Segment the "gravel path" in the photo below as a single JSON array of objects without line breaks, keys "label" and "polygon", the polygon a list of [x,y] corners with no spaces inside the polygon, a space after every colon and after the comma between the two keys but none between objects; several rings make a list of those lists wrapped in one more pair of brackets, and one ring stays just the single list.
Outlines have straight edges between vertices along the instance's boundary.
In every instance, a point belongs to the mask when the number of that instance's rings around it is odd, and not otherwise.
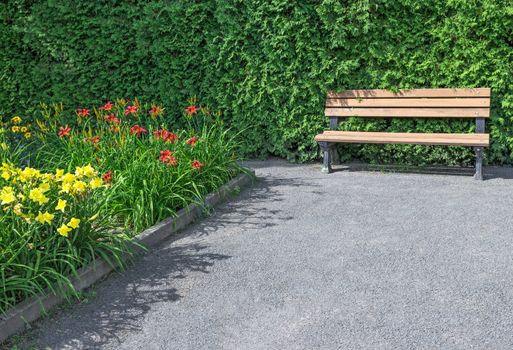
[{"label": "gravel path", "polygon": [[23,347],[34,345],[39,348],[66,349],[389,349],[512,349],[513,345],[513,185],[512,171],[502,170],[492,178],[480,183],[467,176],[341,171],[328,175],[321,174],[319,165],[291,165],[281,161],[250,162],[260,179],[254,188],[242,192],[239,198],[217,209],[215,215],[190,228],[176,239],[165,243],[156,251],[142,258],[126,272],[113,275],[94,289],[94,295],[88,301],[56,313],[38,324],[24,339]]}]

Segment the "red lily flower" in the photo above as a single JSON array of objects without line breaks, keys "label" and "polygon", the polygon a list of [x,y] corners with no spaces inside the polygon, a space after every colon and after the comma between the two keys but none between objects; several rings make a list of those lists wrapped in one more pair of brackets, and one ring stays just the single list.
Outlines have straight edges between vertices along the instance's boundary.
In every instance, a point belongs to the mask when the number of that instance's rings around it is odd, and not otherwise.
[{"label": "red lily flower", "polygon": [[105,116],[105,118],[106,120],[113,123],[118,123],[120,122],[118,118],[117,119],[113,113],[109,114],[111,115]]},{"label": "red lily flower", "polygon": [[112,170],[109,170],[109,171],[101,176],[103,180],[104,184],[112,183],[113,179],[112,178],[113,173]]},{"label": "red lily flower", "polygon": [[171,144],[174,144],[177,139],[178,139],[178,135],[175,134],[170,132],[166,132],[168,133],[164,136],[164,141],[169,142],[171,142]]},{"label": "red lily flower", "polygon": [[193,114],[197,114],[198,108],[194,105],[190,106],[188,106],[185,110],[185,111],[188,116],[192,116]]},{"label": "red lily flower", "polygon": [[176,167],[177,165],[177,159],[172,155],[175,153],[169,150],[162,150],[164,151],[160,151],[161,156],[159,158],[161,162],[166,164],[167,167],[171,166]]},{"label": "red lily flower", "polygon": [[170,157],[170,159],[168,161],[166,166],[168,167],[171,166],[175,167],[177,166],[177,162],[178,162],[176,158],[174,157]]},{"label": "red lily flower", "polygon": [[82,117],[86,117],[86,116],[90,115],[90,110],[88,109],[82,108],[84,109],[77,109],[76,112],[78,116]]},{"label": "red lily flower", "polygon": [[162,140],[166,136],[168,132],[166,130],[162,129],[159,129],[153,132],[153,134],[155,139],[158,140],[162,138]]},{"label": "red lily flower", "polygon": [[70,136],[71,128],[67,126],[65,127],[60,127],[58,134],[59,138],[63,138],[65,136]]},{"label": "red lily flower", "polygon": [[186,144],[188,144],[192,146],[196,146],[195,145],[198,141],[198,137],[194,136],[195,137],[192,137],[186,141]]},{"label": "red lily flower", "polygon": [[175,144],[174,143],[178,138],[178,136],[168,131],[163,129],[161,129],[154,131],[153,134],[156,140],[162,139],[167,142],[171,142],[171,144]]},{"label": "red lily flower", "polygon": [[200,171],[202,166],[205,166],[205,164],[203,164],[197,160],[193,160],[191,163],[191,168],[194,169],[198,169],[196,170]]},{"label": "red lily flower", "polygon": [[163,111],[163,108],[159,106],[153,106],[149,111],[149,112],[153,118],[154,118],[161,115]]},{"label": "red lily flower", "polygon": [[130,132],[132,134],[136,134],[138,136],[142,133],[146,133],[147,131],[147,130],[143,128],[138,125],[133,125],[135,126],[131,127]]},{"label": "red lily flower", "polygon": [[95,136],[88,138],[85,139],[86,142],[90,142],[92,144],[96,144],[100,142],[100,137],[96,135],[97,136]]},{"label": "red lily flower", "polygon": [[167,162],[167,160],[175,153],[169,150],[162,150],[161,152],[160,150],[160,155],[159,159],[163,162]]},{"label": "red lily flower", "polygon": [[128,116],[130,114],[134,114],[138,112],[138,106],[133,105],[131,106],[127,106],[125,110],[125,115]]},{"label": "red lily flower", "polygon": [[99,110],[110,111],[111,111],[111,110],[114,105],[109,101],[110,102],[106,102],[104,106],[100,107]]}]

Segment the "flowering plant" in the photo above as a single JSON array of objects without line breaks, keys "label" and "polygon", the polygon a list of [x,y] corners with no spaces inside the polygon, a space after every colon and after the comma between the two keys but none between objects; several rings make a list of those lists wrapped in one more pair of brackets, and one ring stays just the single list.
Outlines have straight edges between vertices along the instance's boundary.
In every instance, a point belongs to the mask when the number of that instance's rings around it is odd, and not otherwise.
[{"label": "flowering plant", "polygon": [[82,167],[77,167],[74,173],[66,172],[60,168],[53,173],[45,173],[29,167],[23,169],[17,168],[4,162],[0,168],[0,206],[6,218],[18,226],[31,225],[37,225],[39,230],[49,233],[56,232],[62,236],[67,237],[72,230],[79,228],[80,222],[88,221],[92,222],[91,218],[78,218],[74,216],[75,212],[74,208],[80,207],[81,202],[88,199],[93,191],[103,187],[103,180],[97,176],[97,172],[89,165]]},{"label": "flowering plant", "polygon": [[94,259],[96,255],[112,255],[113,248],[119,251],[127,251],[128,236],[121,232],[115,232],[105,216],[101,212],[100,205],[105,187],[96,170],[90,165],[75,168],[74,172],[66,172],[60,168],[50,173],[29,167],[20,168],[8,163],[3,163],[0,167],[0,279],[7,288],[0,299],[0,312],[21,299],[41,290],[45,287],[54,288],[53,282],[64,287],[69,286],[68,274],[76,272],[76,268]]},{"label": "flowering plant", "polygon": [[[32,121],[33,128],[30,142],[15,147],[0,131],[0,207],[0,285],[9,285],[0,294],[0,312],[10,305],[45,288],[53,288],[55,281],[63,286],[63,290],[72,290],[68,277],[78,269],[99,256],[113,264],[121,265],[121,256],[128,251],[130,237],[153,224],[176,213],[180,209],[215,190],[241,171],[236,155],[237,141],[217,116],[193,100],[178,109],[177,117],[166,116],[167,110],[158,105],[118,99],[114,101],[104,101],[96,107],[83,105],[66,112],[62,103],[51,106],[42,105],[41,117]],[[39,262],[36,269],[32,264],[35,260]]]}]

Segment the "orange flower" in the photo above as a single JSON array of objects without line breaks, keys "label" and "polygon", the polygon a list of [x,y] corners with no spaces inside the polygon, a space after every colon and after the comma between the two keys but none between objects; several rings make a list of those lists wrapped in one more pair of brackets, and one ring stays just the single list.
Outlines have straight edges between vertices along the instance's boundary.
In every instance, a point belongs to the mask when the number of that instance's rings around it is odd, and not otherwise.
[{"label": "orange flower", "polygon": [[162,150],[164,151],[160,151],[161,156],[159,158],[161,162],[166,164],[167,167],[171,166],[176,167],[177,165],[177,159],[172,155],[175,153],[169,150]]},{"label": "orange flower", "polygon": [[172,145],[178,138],[178,136],[166,130],[162,129],[159,129],[155,131],[154,130],[153,134],[156,140],[162,139],[167,142],[169,141]]},{"label": "orange flower", "polygon": [[138,136],[142,133],[146,133],[147,131],[147,130],[143,128],[138,125],[133,125],[135,126],[131,127],[130,132],[132,134],[136,134]]},{"label": "orange flower", "polygon": [[193,160],[191,163],[191,168],[200,171],[202,166],[205,166],[205,164],[203,164],[197,160]]},{"label": "orange flower", "polygon": [[84,109],[77,109],[76,112],[78,116],[82,117],[86,117],[86,116],[90,115],[90,110],[88,109],[82,108]]},{"label": "orange flower", "polygon": [[108,120],[106,121],[114,123],[118,123],[120,122],[118,118],[117,119],[113,113],[109,114],[111,115],[105,116],[105,120]]},{"label": "orange flower", "polygon": [[154,118],[161,115],[163,112],[163,108],[159,106],[153,106],[149,111],[149,112],[153,118]]},{"label": "orange flower", "polygon": [[188,106],[185,110],[185,111],[188,116],[192,116],[193,114],[197,114],[198,108],[194,105],[190,105],[192,106]]},{"label": "orange flower", "polygon": [[112,109],[113,105],[113,102],[112,104],[109,100],[109,102],[106,102],[104,106],[100,107],[99,110],[110,111]]},{"label": "orange flower", "polygon": [[164,140],[167,142],[171,142],[171,144],[174,144],[177,139],[178,139],[178,135],[174,134],[170,132],[168,132],[166,136],[165,134]]},{"label": "orange flower", "polygon": [[198,141],[198,137],[194,136],[195,137],[192,137],[186,141],[186,144],[193,146],[195,146],[195,145]]},{"label": "orange flower", "polygon": [[66,125],[66,127],[60,127],[58,134],[59,137],[62,138],[65,136],[70,136],[71,128]]},{"label": "orange flower", "polygon": [[153,132],[153,134],[155,139],[158,140],[162,138],[163,139],[168,132],[166,132],[168,131],[163,129],[159,129]]},{"label": "orange flower", "polygon": [[104,184],[112,183],[113,179],[112,178],[113,173],[112,170],[109,170],[109,171],[101,176],[104,182]]},{"label": "orange flower", "polygon": [[125,115],[128,116],[130,114],[134,114],[138,112],[138,106],[134,105],[130,106],[127,106],[125,110]]},{"label": "orange flower", "polygon": [[96,144],[100,142],[100,137],[96,135],[97,136],[95,136],[88,138],[85,139],[86,142],[90,142],[92,144]]}]

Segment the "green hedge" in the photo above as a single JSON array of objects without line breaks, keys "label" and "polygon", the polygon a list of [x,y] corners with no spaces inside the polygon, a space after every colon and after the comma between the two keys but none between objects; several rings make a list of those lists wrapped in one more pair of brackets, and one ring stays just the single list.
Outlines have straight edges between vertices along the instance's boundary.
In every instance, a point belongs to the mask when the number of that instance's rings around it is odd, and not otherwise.
[{"label": "green hedge", "polygon": [[[231,125],[247,131],[243,151],[252,156],[279,155],[295,161],[307,161],[318,157],[318,149],[312,137],[328,125],[322,113],[325,93],[328,89],[446,87],[491,87],[493,91],[492,121],[486,126],[493,137],[487,160],[494,163],[513,163],[513,3],[509,0],[200,0],[121,1],[9,0],[0,7],[2,20],[0,30],[0,114],[33,112],[40,102],[60,101],[73,108],[86,101],[92,105],[118,96],[135,97],[162,102],[170,111],[185,106],[187,99],[193,95],[220,108]],[[440,163],[447,164],[464,164],[472,161],[472,150],[463,148],[385,145],[343,146],[341,152],[344,158],[358,157],[368,161],[390,161],[414,164]],[[342,126],[353,130],[428,131],[472,131],[472,122],[429,120],[376,120],[369,121],[353,120]]]}]

